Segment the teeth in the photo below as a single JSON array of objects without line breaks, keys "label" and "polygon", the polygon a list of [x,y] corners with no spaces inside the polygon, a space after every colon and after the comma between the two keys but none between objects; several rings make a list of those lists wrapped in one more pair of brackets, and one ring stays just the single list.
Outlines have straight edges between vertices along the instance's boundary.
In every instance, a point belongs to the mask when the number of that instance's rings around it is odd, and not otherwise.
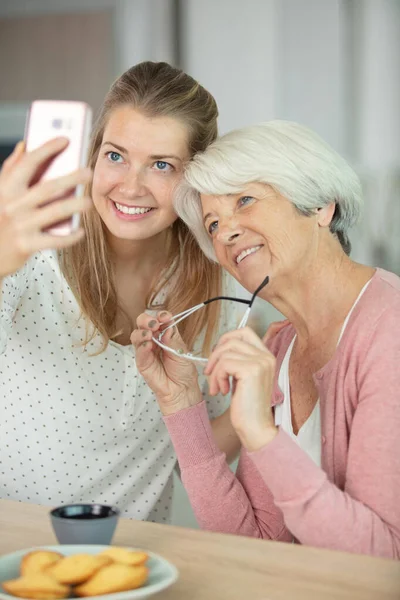
[{"label": "teeth", "polygon": [[236,263],[239,264],[244,258],[250,254],[257,252],[262,246],[260,245],[258,246],[256,246],[243,251],[242,251],[236,259]]},{"label": "teeth", "polygon": [[129,207],[122,205],[119,204],[115,202],[114,203],[117,209],[121,212],[125,214],[135,215],[136,214],[143,214],[148,212],[153,209],[151,208],[145,208]]}]

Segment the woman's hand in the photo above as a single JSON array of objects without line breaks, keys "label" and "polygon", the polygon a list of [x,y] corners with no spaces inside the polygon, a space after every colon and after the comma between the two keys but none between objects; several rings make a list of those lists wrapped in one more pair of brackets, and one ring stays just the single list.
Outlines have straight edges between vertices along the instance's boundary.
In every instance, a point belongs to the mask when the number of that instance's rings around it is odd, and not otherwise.
[{"label": "woman's hand", "polygon": [[[145,313],[141,314],[137,320],[138,329],[134,330],[131,336],[131,340],[136,350],[136,362],[138,370],[155,394],[161,410],[165,416],[170,415],[201,402],[202,397],[198,382],[198,375],[197,370],[193,363],[185,358],[181,358],[160,348],[152,340],[153,335],[157,334],[164,323],[170,321],[172,315],[165,311],[160,311],[156,318]],[[186,353],[186,347],[176,327],[167,330],[162,339],[162,343],[175,349],[183,349]]]},{"label": "woman's hand", "polygon": [[0,173],[0,279],[18,270],[32,254],[47,248],[64,248],[76,242],[83,236],[83,229],[66,236],[54,236],[44,232],[46,228],[60,221],[67,219],[77,212],[81,213],[92,205],[90,199],[72,197],[51,202],[48,206],[44,205],[79,185],[90,181],[91,173],[89,169],[82,169],[66,176],[30,185],[39,171],[47,162],[65,149],[68,143],[67,138],[57,138],[29,153],[24,153],[24,144],[20,142],[5,162]]},{"label": "woman's hand", "polygon": [[276,436],[278,431],[275,425],[271,407],[271,401],[275,369],[275,358],[264,345],[254,331],[247,327],[224,334],[212,353],[204,372],[209,378],[209,389],[211,396],[219,393],[226,394],[230,391],[230,377],[234,378],[234,388],[231,401],[230,415],[232,423],[244,447],[251,451],[257,450],[271,441]]}]

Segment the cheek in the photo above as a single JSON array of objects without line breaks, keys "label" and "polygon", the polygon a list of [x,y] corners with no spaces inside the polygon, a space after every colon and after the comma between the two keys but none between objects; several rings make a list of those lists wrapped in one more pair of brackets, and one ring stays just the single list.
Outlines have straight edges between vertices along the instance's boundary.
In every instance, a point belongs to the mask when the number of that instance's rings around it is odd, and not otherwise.
[{"label": "cheek", "polygon": [[152,194],[157,201],[158,205],[164,208],[173,210],[173,204],[174,192],[178,182],[179,182],[180,178],[176,178],[159,176],[155,176],[149,184],[148,186]]},{"label": "cheek", "polygon": [[121,174],[116,170],[109,169],[98,163],[97,163],[93,174],[92,193],[94,197],[100,194],[106,193],[121,182]]},{"label": "cheek", "polygon": [[224,245],[214,241],[213,245],[214,249],[217,259],[221,266],[225,268],[229,271],[230,267],[229,262],[227,257],[226,248]]}]

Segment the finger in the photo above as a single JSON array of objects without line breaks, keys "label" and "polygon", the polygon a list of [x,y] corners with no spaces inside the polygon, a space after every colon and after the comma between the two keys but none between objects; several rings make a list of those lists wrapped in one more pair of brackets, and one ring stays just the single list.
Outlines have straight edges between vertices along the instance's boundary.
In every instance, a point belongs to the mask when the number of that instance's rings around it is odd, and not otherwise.
[{"label": "finger", "polygon": [[19,163],[19,169],[12,168],[8,174],[7,189],[8,193],[15,191],[20,192],[22,186],[27,186],[35,174],[45,163],[59,154],[68,146],[69,142],[68,138],[59,137],[49,141],[31,152],[24,154]]},{"label": "finger", "polygon": [[152,334],[150,330],[135,329],[131,335],[131,341],[135,350],[135,359],[137,367],[142,375],[149,384],[150,382],[148,379],[154,378],[154,373],[159,366],[160,360],[158,356],[157,357],[158,348],[151,338]]},{"label": "finger", "polygon": [[163,336],[163,342],[175,349],[181,349],[186,352],[187,350],[186,344],[180,334],[178,327],[173,325],[173,315],[169,312],[164,310],[157,313],[157,320],[161,325],[167,327],[162,327],[165,332]]},{"label": "finger", "polygon": [[265,345],[279,333],[283,328],[287,326],[290,322],[290,321],[286,319],[281,321],[280,321],[270,324],[267,330],[262,339],[263,344],[265,344]]},{"label": "finger", "polygon": [[85,168],[76,171],[65,176],[44,182],[40,182],[32,187],[18,199],[14,199],[3,207],[3,211],[7,211],[7,214],[14,214],[18,212],[25,212],[34,208],[39,207],[51,201],[56,200],[68,192],[72,195],[77,185],[89,183],[92,173],[90,169]]},{"label": "finger", "polygon": [[155,333],[160,329],[160,324],[154,316],[147,313],[142,313],[137,317],[136,324],[139,329],[147,329]]},{"label": "finger", "polygon": [[169,312],[165,310],[164,310],[157,312],[157,319],[159,322],[164,324],[169,322],[172,321],[173,317],[172,313]]},{"label": "finger", "polygon": [[209,390],[211,395],[215,395],[219,393],[226,394],[230,391],[230,377],[233,377],[237,380],[245,377],[249,366],[249,360],[241,355],[234,352],[231,352],[226,354],[218,360],[209,378]]},{"label": "finger", "polygon": [[232,340],[243,340],[248,342],[260,348],[260,350],[263,346],[262,342],[259,336],[249,327],[246,327],[238,329],[226,333],[222,335],[218,342],[217,346],[222,345]]},{"label": "finger", "polygon": [[73,245],[78,242],[84,237],[85,233],[84,229],[79,229],[75,232],[66,236],[57,236],[46,233],[38,233],[32,237],[31,236],[29,255],[32,255],[42,250],[49,249],[62,249]]},{"label": "finger", "polygon": [[13,168],[15,164],[17,164],[23,155],[25,150],[25,144],[23,141],[19,141],[14,148],[12,153],[7,157],[3,163],[1,171],[3,173],[7,173]]},{"label": "finger", "polygon": [[61,177],[43,182],[40,182],[31,188],[27,195],[32,196],[32,200],[36,206],[40,206],[50,200],[56,200],[71,190],[71,195],[76,195],[75,190],[78,185],[84,185],[90,182],[92,176],[92,172],[88,167],[83,169],[80,169]]},{"label": "finger", "polygon": [[155,364],[157,360],[155,353],[155,344],[150,340],[141,342],[138,346],[135,346],[135,358],[137,366],[143,376],[150,373]]},{"label": "finger", "polygon": [[135,329],[132,333],[130,338],[131,340],[132,345],[136,348],[137,348],[142,344],[147,341],[151,342],[152,338],[152,334],[151,330],[145,329]]},{"label": "finger", "polygon": [[64,200],[56,201],[34,212],[28,213],[23,220],[21,218],[21,226],[29,229],[30,230],[45,229],[61,221],[68,220],[73,214],[85,212],[92,206],[92,202],[90,198],[86,197],[79,198],[73,197]]},{"label": "finger", "polygon": [[221,369],[216,372],[215,381],[217,382],[219,389],[219,393],[223,395],[226,395],[230,390],[230,381],[229,376],[226,371]]},{"label": "finger", "polygon": [[239,355],[246,357],[251,357],[255,358],[262,354],[269,353],[268,349],[262,345],[260,347],[246,341],[237,339],[231,339],[225,341],[224,345],[217,345],[210,356],[207,364],[204,370],[204,374],[207,375],[211,372],[219,358],[227,352],[233,351]]}]

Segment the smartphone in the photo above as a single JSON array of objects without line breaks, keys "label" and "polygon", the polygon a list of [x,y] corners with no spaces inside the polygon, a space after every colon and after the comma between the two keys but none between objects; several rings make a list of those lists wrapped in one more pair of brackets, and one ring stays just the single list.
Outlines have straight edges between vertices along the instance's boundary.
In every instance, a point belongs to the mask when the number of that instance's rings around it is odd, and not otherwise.
[{"label": "smartphone", "polygon": [[[66,149],[46,164],[34,181],[53,179],[70,173],[86,165],[92,122],[92,110],[85,102],[68,101],[36,100],[31,104],[27,117],[25,131],[25,142],[27,152],[32,151],[46,142],[57,137],[65,137],[69,139],[69,144]],[[71,234],[79,228],[80,217],[78,213],[67,220],[56,223],[45,230],[53,235],[63,236]],[[82,195],[84,186],[80,185],[50,202],[75,195]]]}]

